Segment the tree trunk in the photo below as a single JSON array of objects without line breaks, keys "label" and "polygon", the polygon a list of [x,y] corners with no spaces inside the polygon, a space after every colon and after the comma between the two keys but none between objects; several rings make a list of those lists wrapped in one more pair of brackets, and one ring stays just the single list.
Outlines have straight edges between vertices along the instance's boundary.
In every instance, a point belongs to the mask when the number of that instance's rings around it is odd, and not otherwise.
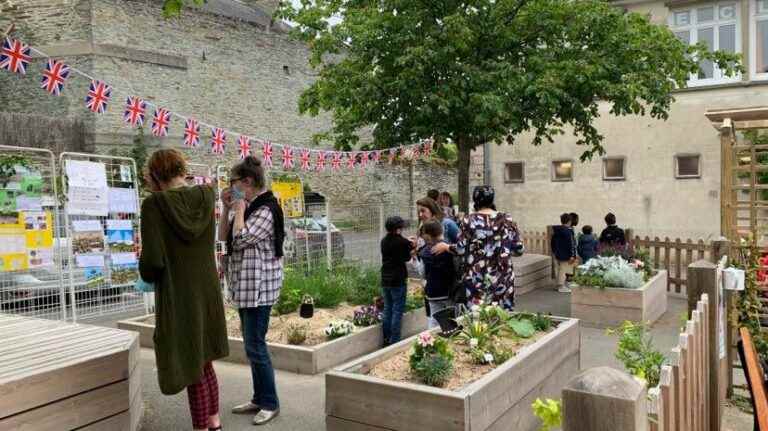
[{"label": "tree trunk", "polygon": [[469,208],[469,174],[471,154],[471,145],[464,139],[457,140],[458,158],[458,192],[459,208],[461,212],[467,213]]}]

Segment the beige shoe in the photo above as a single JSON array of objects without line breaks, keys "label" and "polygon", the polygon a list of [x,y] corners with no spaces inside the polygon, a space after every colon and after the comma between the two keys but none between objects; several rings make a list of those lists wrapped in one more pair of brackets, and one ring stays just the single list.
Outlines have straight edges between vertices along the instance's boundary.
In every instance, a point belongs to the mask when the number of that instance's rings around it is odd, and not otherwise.
[{"label": "beige shoe", "polygon": [[276,417],[279,413],[279,409],[272,411],[262,409],[254,416],[253,421],[253,425],[263,425],[269,422]]},{"label": "beige shoe", "polygon": [[236,406],[232,409],[232,414],[253,414],[257,413],[262,409],[257,405],[251,402],[250,402]]}]

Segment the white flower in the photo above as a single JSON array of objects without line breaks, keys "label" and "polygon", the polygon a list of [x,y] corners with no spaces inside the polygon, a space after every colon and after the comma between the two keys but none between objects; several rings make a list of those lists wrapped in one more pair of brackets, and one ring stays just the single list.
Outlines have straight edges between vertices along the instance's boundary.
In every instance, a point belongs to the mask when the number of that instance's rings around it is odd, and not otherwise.
[{"label": "white flower", "polygon": [[483,357],[486,362],[488,363],[492,363],[494,359],[493,355],[490,353],[485,353]]},{"label": "white flower", "polygon": [[476,338],[471,338],[469,341],[469,343],[470,347],[474,348],[478,346],[479,340]]},{"label": "white flower", "polygon": [[480,306],[476,304],[473,304],[470,309],[473,312],[479,312],[480,310]]}]

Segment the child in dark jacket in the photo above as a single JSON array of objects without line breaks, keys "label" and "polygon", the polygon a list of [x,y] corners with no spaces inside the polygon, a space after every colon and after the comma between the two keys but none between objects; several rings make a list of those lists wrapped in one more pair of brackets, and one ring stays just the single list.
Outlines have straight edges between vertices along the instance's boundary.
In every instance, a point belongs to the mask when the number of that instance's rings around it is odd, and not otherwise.
[{"label": "child in dark jacket", "polygon": [[383,337],[384,346],[399,342],[401,337],[401,322],[405,307],[407,292],[407,271],[406,264],[412,257],[413,243],[401,235],[406,223],[401,217],[395,216],[387,219],[385,223],[387,234],[381,241],[382,264],[381,275],[382,295],[384,299],[384,307],[382,319]]},{"label": "child in dark jacket", "polygon": [[436,220],[429,220],[422,225],[421,235],[425,242],[424,246],[419,250],[418,255],[424,266],[424,276],[426,281],[425,294],[430,309],[429,328],[437,327],[438,323],[432,316],[439,311],[454,306],[449,296],[456,280],[456,272],[452,253],[433,254],[431,250],[437,243],[443,243],[443,229],[441,223]]},{"label": "child in dark jacket", "polygon": [[586,224],[582,229],[582,233],[579,237],[578,242],[578,254],[582,261],[582,264],[587,263],[592,258],[597,257],[599,243],[597,239],[594,235],[592,226]]},{"label": "child in dark jacket", "polygon": [[561,225],[553,227],[553,234],[551,240],[551,247],[552,253],[556,261],[557,277],[557,291],[567,293],[571,291],[566,284],[566,280],[567,276],[573,273],[577,259],[575,239],[573,233],[570,222],[570,213],[565,213],[560,216],[561,221]]}]

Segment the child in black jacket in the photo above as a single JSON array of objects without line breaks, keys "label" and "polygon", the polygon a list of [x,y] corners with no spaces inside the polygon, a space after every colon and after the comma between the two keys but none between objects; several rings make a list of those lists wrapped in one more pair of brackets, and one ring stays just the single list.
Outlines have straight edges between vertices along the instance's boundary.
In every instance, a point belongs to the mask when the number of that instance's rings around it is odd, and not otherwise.
[{"label": "child in black jacket", "polygon": [[456,280],[456,272],[452,253],[432,254],[432,248],[439,243],[443,243],[443,229],[441,223],[436,220],[429,220],[423,224],[420,233],[426,244],[417,253],[424,266],[424,276],[426,281],[425,294],[428,303],[430,315],[429,322],[429,328],[437,327],[438,323],[432,316],[439,311],[454,306],[449,296]]},{"label": "child in black jacket", "polygon": [[565,213],[561,215],[561,225],[553,227],[553,234],[551,240],[551,247],[552,253],[556,261],[557,277],[557,290],[560,292],[569,293],[570,289],[566,284],[566,280],[567,276],[573,274],[577,261],[576,250],[577,248],[571,224],[571,218],[569,213]]},{"label": "child in black jacket", "polygon": [[382,295],[384,299],[384,307],[382,319],[383,337],[384,346],[399,342],[401,337],[401,322],[405,307],[407,292],[407,272],[406,263],[411,260],[414,244],[401,235],[406,223],[401,217],[395,216],[387,219],[384,225],[388,233],[381,241],[382,264],[381,275]]}]

